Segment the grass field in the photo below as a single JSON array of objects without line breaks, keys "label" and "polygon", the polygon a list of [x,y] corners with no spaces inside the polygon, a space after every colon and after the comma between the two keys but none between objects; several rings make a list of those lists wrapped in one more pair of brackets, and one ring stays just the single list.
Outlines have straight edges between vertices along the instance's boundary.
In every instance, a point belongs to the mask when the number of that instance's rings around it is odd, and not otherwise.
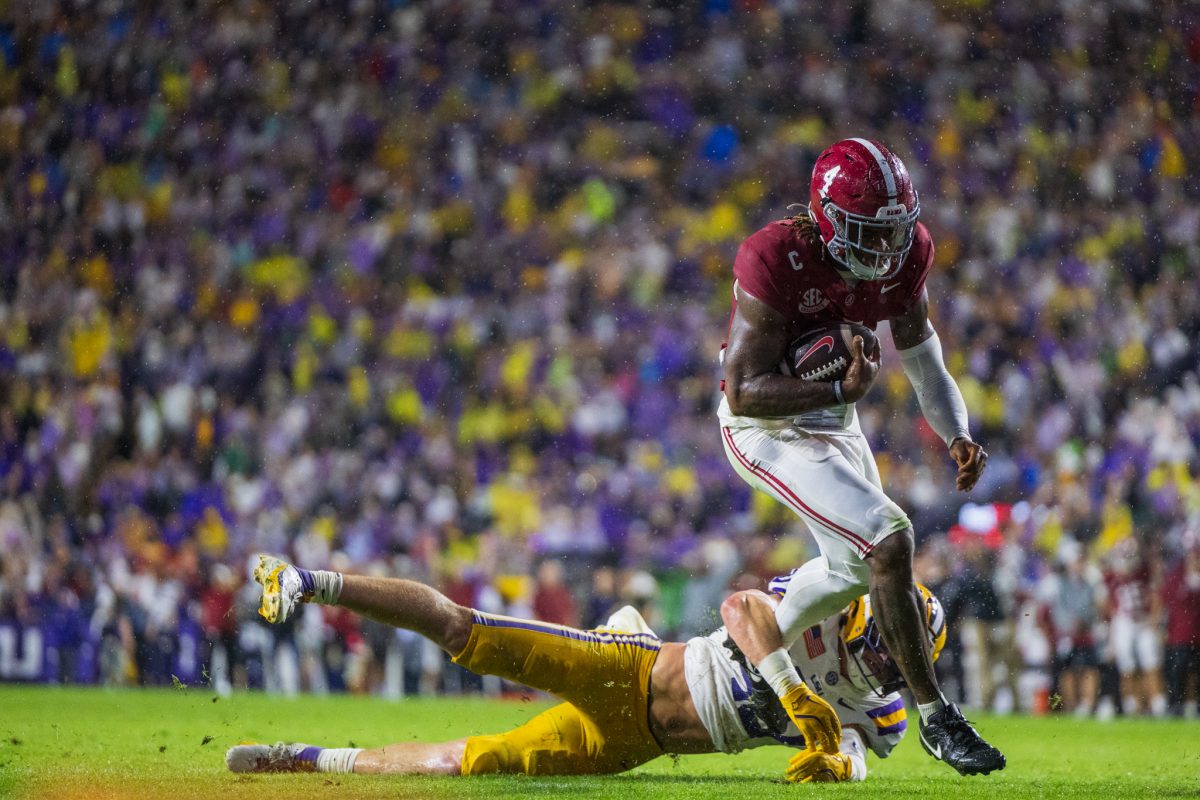
[{"label": "grass field", "polygon": [[980,727],[1009,757],[1009,769],[987,777],[966,779],[928,758],[911,735],[889,760],[870,759],[871,773],[865,785],[795,786],[781,781],[788,750],[771,747],[735,756],[697,756],[659,760],[620,777],[538,779],[502,777],[468,779],[306,775],[235,776],[224,771],[224,749],[242,740],[295,740],[331,746],[373,746],[401,740],[439,740],[502,730],[547,705],[543,702],[437,699],[388,702],[366,698],[340,697],[280,700],[249,693],[219,700],[202,688],[159,691],[56,689],[0,686],[0,798],[67,800],[87,798],[298,798],[471,798],[571,796],[575,798],[739,798],[806,797],[905,798],[1143,798],[1200,797],[1200,723],[1175,721],[1120,721],[1104,724],[1067,719],[980,718]]}]

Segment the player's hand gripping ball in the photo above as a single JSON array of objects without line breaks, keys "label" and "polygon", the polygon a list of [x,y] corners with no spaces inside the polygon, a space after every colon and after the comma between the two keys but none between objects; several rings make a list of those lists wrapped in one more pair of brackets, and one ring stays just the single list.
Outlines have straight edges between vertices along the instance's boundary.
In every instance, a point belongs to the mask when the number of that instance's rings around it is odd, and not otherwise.
[{"label": "player's hand gripping ball", "polygon": [[818,782],[841,782],[850,780],[852,769],[850,757],[839,752],[829,753],[813,750],[804,750],[793,756],[789,762],[786,772],[787,781],[799,783]]},{"label": "player's hand gripping ball", "polygon": [[877,359],[879,350],[879,339],[869,327],[855,323],[834,323],[816,327],[793,341],[789,346],[781,370],[784,374],[810,381],[827,382],[844,379],[854,357],[853,342],[855,336],[862,336],[864,356]]}]

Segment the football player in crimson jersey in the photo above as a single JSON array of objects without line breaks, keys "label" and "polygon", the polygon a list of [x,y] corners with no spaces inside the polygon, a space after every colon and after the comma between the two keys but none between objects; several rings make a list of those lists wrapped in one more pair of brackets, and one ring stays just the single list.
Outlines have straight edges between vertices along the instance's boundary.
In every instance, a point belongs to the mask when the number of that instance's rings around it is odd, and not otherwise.
[{"label": "football player in crimson jersey", "polygon": [[987,454],[971,437],[962,394],[944,366],[939,340],[929,320],[926,283],[935,251],[929,232],[918,221],[921,204],[902,160],[878,142],[857,138],[840,141],[821,153],[814,166],[807,212],[771,223],[745,240],[736,255],[733,307],[726,344],[722,350],[724,378],[719,417],[728,460],[746,481],[792,508],[815,536],[822,555],[799,568],[777,615],[786,648],[806,630],[868,589],[883,637],[921,709],[920,738],[927,752],[967,775],[1003,768],[1005,757],[981,738],[939,689],[921,627],[912,569],[914,535],[906,514],[883,491],[873,456],[858,424],[853,404],[868,392],[879,368],[878,353],[864,354],[861,336],[853,339],[851,364],[840,382],[809,382],[780,373],[788,344],[820,323],[858,322],[872,328],[887,319],[904,371],[915,389],[926,421],[945,442],[958,469],[957,489],[969,491],[982,475]]},{"label": "football player in crimson jersey", "polygon": [[1161,601],[1161,580],[1156,561],[1146,558],[1143,545],[1136,539],[1128,538],[1118,543],[1106,554],[1103,578],[1106,591],[1105,612],[1109,619],[1109,641],[1120,676],[1123,709],[1126,714],[1145,712],[1164,717],[1167,709],[1162,670]]}]

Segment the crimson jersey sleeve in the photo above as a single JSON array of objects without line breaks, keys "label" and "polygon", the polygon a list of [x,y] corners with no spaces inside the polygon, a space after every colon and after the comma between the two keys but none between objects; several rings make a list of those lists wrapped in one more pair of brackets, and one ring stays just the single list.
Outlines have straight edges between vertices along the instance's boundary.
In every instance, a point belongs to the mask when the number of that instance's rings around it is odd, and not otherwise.
[{"label": "crimson jersey sleeve", "polygon": [[919,301],[925,289],[926,281],[933,267],[935,251],[933,240],[923,225],[919,225],[917,236],[905,267],[914,270],[914,276],[903,298],[901,314],[911,310]]},{"label": "crimson jersey sleeve", "polygon": [[738,285],[742,290],[756,299],[766,304],[782,315],[787,316],[789,312],[782,300],[784,294],[774,280],[769,268],[756,244],[757,235],[746,239],[739,248],[734,264],[734,275]]}]

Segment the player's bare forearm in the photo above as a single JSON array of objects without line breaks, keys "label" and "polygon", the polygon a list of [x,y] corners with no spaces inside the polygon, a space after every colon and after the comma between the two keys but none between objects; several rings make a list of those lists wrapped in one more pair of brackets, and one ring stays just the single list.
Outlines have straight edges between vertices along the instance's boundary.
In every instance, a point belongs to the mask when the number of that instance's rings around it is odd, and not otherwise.
[{"label": "player's bare forearm", "polygon": [[837,753],[841,734],[841,726],[836,711],[806,685],[784,647],[782,635],[775,617],[775,607],[778,602],[774,597],[755,590],[736,592],[723,602],[721,612],[729,636],[777,697],[785,713],[811,747],[830,753]]},{"label": "player's bare forearm", "polygon": [[731,322],[724,362],[725,372],[725,393],[732,412],[738,416],[777,417],[793,416],[839,404],[831,384],[810,382],[782,374],[778,371],[787,346],[787,327],[781,316],[770,307],[739,289],[737,293],[737,306]]},{"label": "player's bare forearm", "polygon": [[783,647],[782,635],[775,617],[775,601],[770,596],[755,590],[748,590],[734,593],[722,603],[721,610],[722,619],[731,638],[752,665],[756,666],[764,657]]},{"label": "player's bare forearm", "polygon": [[762,418],[795,416],[839,404],[831,383],[810,382],[779,374],[761,374],[737,379],[727,379],[725,392],[732,412],[737,415]]}]

